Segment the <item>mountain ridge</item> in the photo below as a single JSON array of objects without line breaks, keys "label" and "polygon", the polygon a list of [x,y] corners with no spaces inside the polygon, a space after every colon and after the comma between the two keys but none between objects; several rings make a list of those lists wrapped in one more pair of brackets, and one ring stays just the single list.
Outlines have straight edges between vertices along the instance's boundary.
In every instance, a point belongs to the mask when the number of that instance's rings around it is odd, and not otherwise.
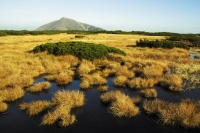
[{"label": "mountain ridge", "polygon": [[105,30],[98,27],[84,23],[76,21],[72,19],[63,17],[64,18],[62,18],[58,20],[53,21],[49,23],[43,25],[37,28],[36,31],[51,30],[72,30],[87,31],[101,31]]}]

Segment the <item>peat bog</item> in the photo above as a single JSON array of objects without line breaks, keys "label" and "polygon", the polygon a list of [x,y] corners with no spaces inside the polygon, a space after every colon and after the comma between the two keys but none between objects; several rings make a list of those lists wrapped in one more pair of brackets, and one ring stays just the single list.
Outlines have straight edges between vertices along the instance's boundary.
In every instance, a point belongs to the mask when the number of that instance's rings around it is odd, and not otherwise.
[{"label": "peat bog", "polygon": [[[6,132],[28,132],[32,133],[39,132],[53,132],[68,132],[72,133],[91,132],[98,132],[96,133],[105,132],[146,132],[150,131],[155,132],[168,132],[172,133],[174,132],[187,133],[199,132],[200,130],[199,128],[190,129],[186,129],[182,127],[177,126],[173,127],[163,125],[159,122],[157,117],[148,116],[142,108],[142,103],[144,99],[138,90],[133,90],[126,87],[122,88],[114,86],[113,77],[107,78],[108,92],[110,91],[119,90],[132,97],[140,96],[142,98],[141,102],[136,105],[140,107],[140,114],[134,117],[130,118],[118,118],[111,115],[108,111],[108,105],[101,102],[100,96],[104,93],[98,92],[96,86],[89,90],[80,90],[79,88],[80,80],[76,79],[71,83],[67,85],[59,85],[54,82],[51,82],[51,86],[49,90],[41,91],[43,92],[32,93],[26,92],[23,98],[17,100],[13,102],[9,102],[9,107],[6,113],[0,116],[0,130]],[[35,116],[28,116],[24,111],[20,110],[19,104],[25,102],[29,102],[37,100],[51,100],[54,93],[60,90],[78,90],[82,91],[85,95],[86,101],[84,106],[77,108],[72,110],[72,113],[76,115],[77,120],[74,124],[67,127],[62,128],[55,124],[51,126],[46,126],[40,125],[42,118],[45,112]],[[187,99],[187,98],[199,100],[200,91],[199,89],[191,90],[187,90],[180,92],[175,93],[167,90],[157,85],[156,90],[159,96],[156,98],[163,100],[173,102],[178,102],[182,99]],[[45,81],[44,77],[42,77],[36,80],[35,80],[34,84]]]}]

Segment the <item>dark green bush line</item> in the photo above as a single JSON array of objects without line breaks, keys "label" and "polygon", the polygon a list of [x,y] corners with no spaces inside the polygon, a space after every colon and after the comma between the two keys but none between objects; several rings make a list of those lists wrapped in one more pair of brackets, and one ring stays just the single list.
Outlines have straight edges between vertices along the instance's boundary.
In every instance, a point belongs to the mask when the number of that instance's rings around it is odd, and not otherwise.
[{"label": "dark green bush line", "polygon": [[24,35],[28,34],[35,35],[47,34],[47,35],[63,33],[74,34],[96,34],[100,33],[115,34],[124,34],[137,35],[141,35],[158,36],[186,36],[191,35],[196,36],[199,34],[182,34],[167,32],[153,32],[137,31],[130,31],[130,32],[118,30],[112,31],[79,31],[75,30],[65,31],[54,30],[38,31],[34,31],[20,30],[16,31],[18,30],[0,30],[0,36],[13,35]]},{"label": "dark green bush line", "polygon": [[80,59],[84,59],[93,60],[97,58],[100,58],[107,55],[109,53],[115,53],[123,55],[125,55],[127,54],[123,51],[119,49],[113,47],[109,47],[101,44],[96,44],[81,42],[61,42],[57,43],[49,43],[40,45],[35,47],[33,50],[34,53],[40,53],[38,52],[48,51],[48,54],[52,54],[57,56],[60,55],[64,55],[69,54],[74,55]]},{"label": "dark green bush line", "polygon": [[136,42],[136,45],[139,47],[143,47],[158,48],[166,48],[164,49],[168,48],[170,49],[175,47],[182,48],[189,50],[189,47],[185,44],[181,42],[177,42],[165,40],[160,40],[162,41],[157,40],[151,41],[144,39],[142,40],[141,38],[140,40]]},{"label": "dark green bush line", "polygon": [[169,37],[168,40],[175,41],[182,41],[189,42],[191,46],[200,46],[200,37],[197,35],[189,34],[187,35],[178,35]]}]

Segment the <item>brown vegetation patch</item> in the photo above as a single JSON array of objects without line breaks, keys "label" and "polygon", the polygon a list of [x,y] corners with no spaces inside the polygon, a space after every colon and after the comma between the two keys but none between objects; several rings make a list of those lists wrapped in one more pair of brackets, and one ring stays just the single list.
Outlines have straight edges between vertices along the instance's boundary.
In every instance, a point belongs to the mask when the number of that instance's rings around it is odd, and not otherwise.
[{"label": "brown vegetation patch", "polygon": [[105,86],[101,86],[97,87],[97,90],[101,92],[106,92],[108,90],[108,86],[104,85]]},{"label": "brown vegetation patch", "polygon": [[51,107],[52,104],[48,101],[44,100],[40,101],[36,101],[28,103],[24,103],[20,104],[20,108],[21,110],[25,110],[27,114],[30,114],[28,115],[32,116],[36,115],[45,110]]},{"label": "brown vegetation patch", "polygon": [[153,98],[157,97],[157,93],[155,89],[146,89],[139,91],[142,92],[140,93],[144,95],[144,97],[149,98]]},{"label": "brown vegetation patch", "polygon": [[200,110],[199,101],[190,100],[190,99],[183,100],[179,103],[175,103],[167,102],[161,100],[155,99],[157,100],[149,101],[145,101],[144,100],[143,107],[148,114],[156,114],[159,116],[160,120],[163,124],[172,125],[172,126],[176,125],[180,125],[186,128],[192,128],[199,127],[200,125]]},{"label": "brown vegetation patch", "polygon": [[109,108],[109,110],[114,116],[119,117],[131,117],[136,116],[139,112],[139,108],[133,103],[137,101],[133,99],[123,93],[119,91],[110,91],[112,92],[108,92],[101,95],[101,100],[104,102],[111,102],[111,104]]},{"label": "brown vegetation patch", "polygon": [[74,108],[79,107],[84,105],[85,101],[83,92],[77,91],[58,91],[60,92],[56,92],[53,97],[52,100],[53,105],[57,106],[56,107],[53,111],[49,112],[45,115],[44,116],[42,120],[42,125],[51,125],[60,120],[60,121],[59,125],[63,127],[68,126],[74,123],[76,119],[75,116],[76,115],[71,114],[71,109]]},{"label": "brown vegetation patch", "polygon": [[114,83],[116,86],[120,86],[125,87],[128,79],[126,78],[128,77],[122,76],[118,76],[114,79]]},{"label": "brown vegetation patch", "polygon": [[48,90],[50,88],[51,84],[51,83],[47,81],[45,82],[41,82],[33,85],[26,89],[26,91],[33,92],[38,92],[44,90]]},{"label": "brown vegetation patch", "polygon": [[24,90],[20,87],[15,87],[11,88],[6,88],[2,90],[0,90],[0,96],[3,98],[0,100],[5,101],[14,101],[24,96]]},{"label": "brown vegetation patch", "polygon": [[0,113],[5,112],[7,110],[8,106],[6,103],[0,101]]},{"label": "brown vegetation patch", "polygon": [[169,88],[169,90],[174,91],[182,91],[183,90],[182,85],[182,78],[180,76],[173,74],[167,74],[166,76],[165,74],[163,81],[162,79],[161,85],[167,88]]}]

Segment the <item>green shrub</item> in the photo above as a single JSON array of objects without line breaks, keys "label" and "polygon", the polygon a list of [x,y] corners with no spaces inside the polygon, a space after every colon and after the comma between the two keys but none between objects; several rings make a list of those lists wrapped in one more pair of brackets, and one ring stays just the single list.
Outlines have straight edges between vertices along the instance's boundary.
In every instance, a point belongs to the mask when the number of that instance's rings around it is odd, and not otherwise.
[{"label": "green shrub", "polygon": [[186,34],[184,35],[178,35],[169,37],[168,40],[175,41],[179,41],[188,42],[192,45],[190,46],[198,46],[196,47],[200,46],[200,37],[198,35],[192,34]]},{"label": "green shrub", "polygon": [[40,45],[35,47],[33,50],[34,53],[40,53],[38,52],[48,51],[48,54],[51,54],[56,55],[56,56],[69,54],[74,55],[80,59],[85,58],[83,59],[93,60],[97,58],[100,58],[107,55],[109,53],[115,53],[123,55],[125,55],[127,54],[123,51],[119,49],[113,47],[109,47],[101,44],[96,44],[81,42],[61,42],[57,43],[49,43]]},{"label": "green shrub", "polygon": [[140,40],[136,42],[136,45],[140,47],[148,47],[153,48],[151,47],[158,48],[163,48],[167,49],[168,48],[170,49],[175,47],[182,48],[189,50],[189,47],[185,44],[181,42],[177,42],[165,40],[160,40],[162,41],[157,40],[151,41],[144,39],[142,40],[141,38]]}]

